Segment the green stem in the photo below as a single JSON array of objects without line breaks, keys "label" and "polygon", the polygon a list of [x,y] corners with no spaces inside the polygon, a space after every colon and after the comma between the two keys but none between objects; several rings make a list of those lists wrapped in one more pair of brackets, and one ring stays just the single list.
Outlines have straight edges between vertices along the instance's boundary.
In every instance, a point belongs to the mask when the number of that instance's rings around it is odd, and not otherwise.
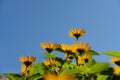
[{"label": "green stem", "polygon": [[78,65],[78,57],[76,55],[75,59],[76,61],[76,65]]},{"label": "green stem", "polygon": [[76,38],[76,42],[78,42],[78,38]]},{"label": "green stem", "polygon": [[26,80],[26,76],[25,75],[25,80]]},{"label": "green stem", "polygon": [[61,65],[60,71],[58,72],[62,72],[62,70],[63,66],[66,61],[68,57],[67,55],[66,57]]},{"label": "green stem", "polygon": [[82,80],[87,80],[85,75],[82,75]]}]

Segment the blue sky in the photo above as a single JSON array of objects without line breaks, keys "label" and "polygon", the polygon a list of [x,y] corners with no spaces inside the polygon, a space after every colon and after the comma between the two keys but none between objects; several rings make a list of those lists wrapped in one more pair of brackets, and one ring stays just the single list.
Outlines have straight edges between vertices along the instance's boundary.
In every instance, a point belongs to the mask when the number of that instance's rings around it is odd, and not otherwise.
[{"label": "blue sky", "polygon": [[19,58],[23,55],[32,55],[37,57],[36,63],[43,60],[45,58],[43,55],[44,50],[40,48],[40,43],[43,42],[48,42],[48,41],[52,42],[65,43],[70,44],[74,42],[74,39],[69,37],[68,35],[68,31],[73,28],[83,28],[87,31],[86,32],[85,36],[80,39],[80,41],[87,42],[92,46],[92,49],[97,51],[101,54],[99,55],[101,56],[95,57],[97,61],[109,61],[110,57],[106,56],[102,54],[103,52],[113,50],[120,51],[120,43],[119,45],[120,40],[119,36],[120,32],[120,1],[118,0],[0,0],[0,57],[1,55],[0,62],[0,73],[11,72],[21,72],[20,69],[21,63],[19,62]]}]

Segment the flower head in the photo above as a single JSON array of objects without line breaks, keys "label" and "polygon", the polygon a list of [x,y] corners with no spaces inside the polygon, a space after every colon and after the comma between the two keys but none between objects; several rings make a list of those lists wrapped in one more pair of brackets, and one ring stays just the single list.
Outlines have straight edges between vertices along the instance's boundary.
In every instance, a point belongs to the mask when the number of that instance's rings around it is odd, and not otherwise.
[{"label": "flower head", "polygon": [[81,42],[80,43],[76,42],[72,45],[72,49],[76,52],[77,52],[81,54],[84,52],[88,52],[91,48],[92,47],[87,44],[89,43],[85,43]]},{"label": "flower head", "polygon": [[120,58],[119,57],[115,57],[111,59],[110,62],[117,64],[115,65],[120,65]]},{"label": "flower head", "polygon": [[31,68],[31,66],[25,67],[27,66],[23,65],[21,67],[22,74],[26,76],[27,78],[29,75],[29,71]]},{"label": "flower head", "polygon": [[59,45],[56,43],[53,44],[49,42],[47,43],[42,43],[40,44],[41,48],[45,49],[48,53],[49,51],[49,53],[58,48]]},{"label": "flower head", "polygon": [[120,75],[120,67],[119,66],[115,66],[113,69],[116,74],[119,75]]},{"label": "flower head", "polygon": [[84,54],[83,56],[82,54],[82,58],[86,61],[84,62],[88,62],[88,60],[92,58],[92,55],[88,54]]},{"label": "flower head", "polygon": [[27,67],[31,65],[35,62],[36,58],[37,57],[31,56],[25,56],[27,57],[21,56],[23,57],[20,57],[19,61],[21,62]]},{"label": "flower head", "polygon": [[84,61],[82,59],[78,59],[78,65],[83,65],[84,63]]},{"label": "flower head", "polygon": [[44,65],[48,66],[53,65],[59,62],[57,62],[57,61],[50,58],[47,60],[45,60],[43,61]]},{"label": "flower head", "polygon": [[45,74],[44,76],[44,80],[75,80],[75,78],[74,77],[63,74],[57,74],[59,75],[55,74],[51,73],[53,74],[48,73],[50,74]]},{"label": "flower head", "polygon": [[73,29],[69,31],[69,36],[74,37],[78,40],[78,38],[84,35],[85,34],[85,30],[83,29]]},{"label": "flower head", "polygon": [[65,54],[65,58],[66,60],[73,59],[75,56],[71,54]]},{"label": "flower head", "polygon": [[62,44],[61,43],[61,48],[64,52],[69,53],[75,53],[75,51],[72,45]]},{"label": "flower head", "polygon": [[79,44],[77,50],[80,54],[84,52],[88,52],[91,48],[92,47],[88,45],[88,43],[83,44],[83,42],[79,42],[81,43]]}]

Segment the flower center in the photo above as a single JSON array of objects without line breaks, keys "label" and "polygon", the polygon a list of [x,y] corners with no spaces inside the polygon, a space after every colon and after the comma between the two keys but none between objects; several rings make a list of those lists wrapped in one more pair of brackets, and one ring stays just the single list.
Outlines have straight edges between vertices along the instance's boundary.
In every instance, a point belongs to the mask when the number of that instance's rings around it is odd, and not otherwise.
[{"label": "flower center", "polygon": [[27,62],[23,62],[26,66],[27,67],[32,64],[32,62],[26,61]]},{"label": "flower center", "polygon": [[116,65],[120,65],[120,61],[116,61],[115,63]]},{"label": "flower center", "polygon": [[77,49],[77,51],[81,54],[86,51],[83,49]]},{"label": "flower center", "polygon": [[49,53],[53,51],[54,50],[50,48],[46,48],[47,52],[49,52]]}]

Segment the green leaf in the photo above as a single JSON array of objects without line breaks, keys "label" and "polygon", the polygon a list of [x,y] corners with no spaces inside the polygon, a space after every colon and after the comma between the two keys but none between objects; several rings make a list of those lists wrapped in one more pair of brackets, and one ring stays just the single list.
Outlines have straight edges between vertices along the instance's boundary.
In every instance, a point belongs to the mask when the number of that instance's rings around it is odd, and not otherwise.
[{"label": "green leaf", "polygon": [[78,75],[87,74],[88,72],[88,71],[85,65],[82,65],[78,66],[74,64],[66,64],[64,65],[65,71],[63,71],[69,75]]},{"label": "green leaf", "polygon": [[42,78],[43,76],[39,74],[41,73],[36,73],[38,74],[33,75],[26,79],[29,80],[37,80]]},{"label": "green leaf", "polygon": [[71,69],[75,68],[76,65],[71,63],[70,65],[69,62],[65,62],[64,65],[64,67],[63,68],[67,70],[71,70]]},{"label": "green leaf", "polygon": [[109,76],[110,75],[97,75],[97,80],[108,80]]},{"label": "green leaf", "polygon": [[45,71],[49,69],[42,63],[40,62],[38,63],[33,65],[31,68],[29,73],[30,75],[31,76],[35,74],[40,73],[41,75],[44,74]]},{"label": "green leaf", "polygon": [[76,75],[85,74],[86,72],[86,67],[84,66],[75,66],[73,67],[69,68],[71,69],[67,69],[67,71],[65,73],[69,75]]},{"label": "green leaf", "polygon": [[45,56],[55,59],[53,58],[59,57],[51,53],[45,52],[44,55],[47,55]]},{"label": "green leaf", "polygon": [[44,74],[45,71],[49,69],[42,63],[38,63],[37,65],[40,71],[40,74]]},{"label": "green leaf", "polygon": [[31,68],[29,72],[30,76],[38,73],[39,71],[39,69],[40,63],[36,64],[34,64]]},{"label": "green leaf", "polygon": [[59,62],[63,63],[64,62],[63,59],[54,54],[49,53],[45,52],[44,54],[50,58],[51,58],[58,61]]},{"label": "green leaf", "polygon": [[104,62],[99,62],[95,64],[89,69],[89,73],[92,74],[94,74],[99,73],[103,71],[109,67],[109,64]]},{"label": "green leaf", "polygon": [[105,75],[111,75],[115,72],[114,71],[112,67],[109,67],[109,68],[101,72],[100,74]]},{"label": "green leaf", "polygon": [[116,51],[108,51],[103,53],[106,55],[117,57],[120,57],[120,52]]},{"label": "green leaf", "polygon": [[24,77],[23,77],[19,74],[7,73],[5,73],[4,76],[5,76],[12,80],[24,80]]},{"label": "green leaf", "polygon": [[93,66],[96,62],[94,59],[90,59],[88,63],[86,63],[87,67],[89,68]]},{"label": "green leaf", "polygon": [[95,55],[99,55],[99,53],[93,50],[89,50],[89,52],[88,53],[94,56]]},{"label": "green leaf", "polygon": [[88,71],[85,65],[79,65],[81,66],[77,66],[76,69],[77,70],[78,70],[80,74],[87,74],[88,72]]}]

